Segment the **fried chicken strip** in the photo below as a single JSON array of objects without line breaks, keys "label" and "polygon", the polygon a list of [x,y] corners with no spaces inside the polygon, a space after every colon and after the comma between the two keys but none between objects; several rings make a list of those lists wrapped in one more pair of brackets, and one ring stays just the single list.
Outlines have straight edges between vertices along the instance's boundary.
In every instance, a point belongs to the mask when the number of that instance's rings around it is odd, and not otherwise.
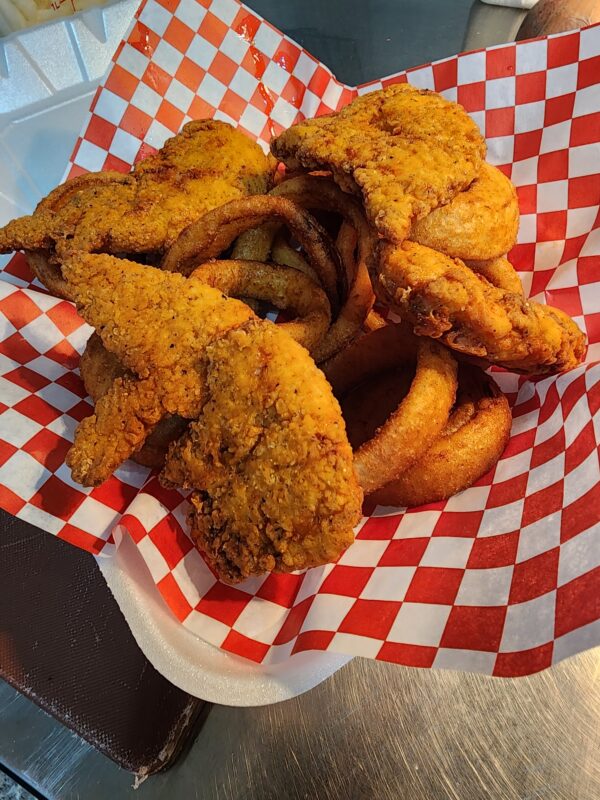
[{"label": "fried chicken strip", "polygon": [[359,521],[362,496],[352,464],[352,454],[338,402],[325,378],[304,349],[276,325],[262,321],[252,321],[218,339],[207,347],[207,399],[197,420],[191,423],[187,434],[171,446],[162,477],[165,483],[193,488],[192,537],[222,579],[231,583],[272,570],[287,572],[334,561],[353,540],[352,527]]},{"label": "fried chicken strip", "polygon": [[273,160],[266,156],[258,145],[226,123],[213,120],[188,122],[179,134],[168,140],[157,153],[140,161],[128,175],[113,172],[85,174],[58,187],[40,203],[32,215],[13,220],[0,230],[0,252],[23,250],[33,254],[30,263],[38,278],[54,292],[66,296],[66,287],[60,273],[60,265],[66,253],[76,250],[86,252],[109,252],[115,254],[161,254],[187,225],[208,211],[229,201],[253,194],[264,194],[271,186],[274,168]]},{"label": "fried chicken strip", "polygon": [[401,242],[408,236],[412,223],[424,217],[437,206],[447,203],[459,192],[467,188],[480,172],[485,154],[485,143],[476,125],[460,105],[448,101],[434,92],[415,88],[407,84],[396,84],[359,97],[337,113],[300,122],[279,135],[271,144],[272,153],[291,170],[331,170],[334,179],[344,191],[362,195],[367,216],[379,233],[394,242]]},{"label": "fried chicken strip", "polygon": [[585,336],[572,319],[559,309],[526,300],[523,296],[496,287],[470,269],[460,259],[453,259],[427,247],[408,241],[399,246],[383,242],[380,247],[380,260],[376,291],[382,301],[387,302],[412,324],[415,334],[439,338],[452,349],[516,371],[531,374],[552,374],[575,367],[581,362],[585,352]]},{"label": "fried chicken strip", "polygon": [[227,298],[218,290],[206,285],[200,280],[166,272],[105,254],[75,254],[64,264],[64,274],[79,311],[87,322],[95,327],[103,343],[134,376],[117,379],[97,403],[95,413],[79,426],[67,460],[75,480],[85,485],[99,485],[127,458],[142,445],[148,435],[164,416],[176,414],[187,419],[197,417],[205,397],[202,352],[211,341],[255,316],[243,302]]},{"label": "fried chicken strip", "polygon": [[101,482],[139,446],[167,413],[197,419],[183,439],[171,446],[164,473],[165,482],[193,488],[193,537],[220,576],[231,583],[272,570],[289,571],[332,561],[353,541],[353,526],[359,521],[362,498],[340,409],[325,378],[305,350],[280,328],[256,318],[250,308],[195,279],[102,255],[73,256],[65,264],[65,274],[83,317],[96,328],[105,347],[117,356],[131,374],[117,378],[96,405],[95,414],[81,422],[67,460],[75,479],[90,486]]},{"label": "fried chicken strip", "polygon": [[[94,332],[91,336],[81,357],[79,369],[86,390],[95,404],[107,393],[118,378],[135,379],[133,373],[125,369],[117,357],[105,348],[99,336]],[[180,437],[187,427],[188,421],[177,415],[166,415],[148,434],[140,448],[131,453],[131,458],[139,464],[153,468],[162,468],[169,445],[174,440]]]}]

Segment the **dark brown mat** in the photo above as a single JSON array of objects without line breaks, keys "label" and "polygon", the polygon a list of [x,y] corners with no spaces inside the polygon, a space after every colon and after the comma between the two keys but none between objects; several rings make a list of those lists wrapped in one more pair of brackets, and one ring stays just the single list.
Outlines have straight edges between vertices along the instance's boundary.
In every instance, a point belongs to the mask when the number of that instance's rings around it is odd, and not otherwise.
[{"label": "dark brown mat", "polygon": [[171,764],[194,729],[199,715],[205,704],[173,686],[152,667],[138,647],[94,560],[90,555],[0,511],[0,676],[124,768],[142,775],[154,772]]}]

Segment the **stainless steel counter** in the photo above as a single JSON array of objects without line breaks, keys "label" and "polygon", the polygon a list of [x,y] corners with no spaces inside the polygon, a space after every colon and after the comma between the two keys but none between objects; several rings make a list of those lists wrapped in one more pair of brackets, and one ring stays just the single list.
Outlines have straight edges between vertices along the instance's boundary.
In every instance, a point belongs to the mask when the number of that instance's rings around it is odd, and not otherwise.
[{"label": "stainless steel counter", "polygon": [[[600,650],[586,653],[530,678],[507,680],[448,672],[410,669],[357,659],[310,693],[276,706],[254,709],[211,707],[188,752],[168,772],[151,777],[135,790],[130,776],[8,686],[0,683],[0,764],[45,796],[55,798],[194,798],[205,800],[347,799],[508,800],[599,800],[600,790]],[[253,0],[248,3],[328,63],[343,81],[360,82],[472,47],[481,47],[513,38],[523,13],[465,0],[353,0],[346,2]],[[48,163],[59,179],[63,165]]]},{"label": "stainless steel counter", "polygon": [[0,687],[0,758],[47,796],[63,798],[110,798],[148,800],[165,797],[208,800],[398,800],[403,797],[412,800],[599,800],[600,791],[600,650],[583,654],[535,676],[509,680],[447,672],[411,669],[356,659],[330,679],[307,694],[278,705],[254,709],[212,707],[189,751],[167,773],[154,775],[134,791],[132,778],[5,685]]}]

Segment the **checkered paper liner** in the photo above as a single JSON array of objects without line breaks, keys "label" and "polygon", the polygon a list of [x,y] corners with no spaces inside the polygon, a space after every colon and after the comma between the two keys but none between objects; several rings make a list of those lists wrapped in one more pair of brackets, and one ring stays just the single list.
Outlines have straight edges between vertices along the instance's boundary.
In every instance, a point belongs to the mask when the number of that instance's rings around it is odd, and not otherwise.
[{"label": "checkered paper liner", "polygon": [[266,146],[272,136],[299,119],[338,109],[355,96],[399,80],[434,89],[463,104],[487,137],[489,160],[503,168],[517,186],[522,216],[518,243],[511,256],[531,297],[562,307],[587,331],[590,343],[586,364],[564,375],[531,381],[498,371],[496,376],[512,402],[514,420],[510,444],[496,468],[472,488],[450,500],[411,511],[375,508],[358,525],[356,541],[336,563],[298,575],[271,575],[229,588],[216,580],[186,534],[186,500],[179,492],[164,490],[149,471],[128,461],[102,486],[88,490],[74,483],[63,461],[76,425],[91,409],[77,372],[78,357],[90,332],[69,303],[52,297],[34,283],[22,256],[14,256],[1,275],[0,505],[11,513],[95,554],[110,555],[125,533],[133,538],[167,604],[184,626],[214,645],[261,663],[277,662],[305,649],[341,652],[423,667],[449,667],[506,676],[529,674],[600,642],[600,472],[598,452],[600,422],[600,27],[453,57],[354,89],[338,82],[328,69],[237,0],[149,0],[141,6],[127,39],[119,46],[104,85],[98,91],[69,165],[68,176],[101,169],[129,170],[131,164],[158,148],[189,119],[212,116],[232,123]]}]

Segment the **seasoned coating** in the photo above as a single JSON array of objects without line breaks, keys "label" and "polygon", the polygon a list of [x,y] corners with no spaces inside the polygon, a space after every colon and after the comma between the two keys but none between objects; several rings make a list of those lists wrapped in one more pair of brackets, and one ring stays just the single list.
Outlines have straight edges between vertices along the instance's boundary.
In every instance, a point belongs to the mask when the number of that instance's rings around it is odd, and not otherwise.
[{"label": "seasoned coating", "polygon": [[520,278],[514,267],[506,257],[499,257],[490,260],[476,261],[469,260],[464,262],[468,267],[481,276],[494,286],[519,295],[523,295],[524,293]]},{"label": "seasoned coating", "polygon": [[96,405],[95,413],[81,422],[66,460],[76,481],[96,486],[143,444],[149,434],[169,413],[196,420],[181,440],[171,446],[165,469],[165,480],[193,489],[193,536],[221,578],[232,583],[269,570],[289,571],[332,561],[353,541],[353,527],[359,520],[362,500],[339,406],[327,382],[306,351],[277,326],[258,319],[248,307],[194,278],[150,268],[107,255],[76,254],[64,264],[65,276],[82,315],[96,329],[105,347],[119,359],[128,372],[115,379]]},{"label": "seasoned coating", "polygon": [[452,259],[434,250],[412,242],[406,242],[399,246],[384,242],[380,249],[380,272],[376,289],[382,300],[389,303],[411,324],[416,334],[439,338],[452,349],[516,371],[532,374],[552,374],[575,367],[581,362],[585,352],[585,336],[570,317],[558,309],[527,300],[520,294],[511,293],[496,287],[475,273],[458,259]]},{"label": "seasoned coating", "polygon": [[51,280],[49,288],[64,295],[66,288],[60,280],[60,264],[66,251],[107,252],[118,254],[162,253],[177,237],[183,228],[212,208],[247,195],[265,193],[271,187],[274,164],[258,145],[226,123],[211,120],[189,122],[178,135],[168,140],[161,150],[139,162],[127,176],[112,171],[81,176],[57,188],[39,204],[33,215],[13,220],[0,230],[0,253],[15,250],[36,251],[47,261],[36,273],[43,282],[45,273],[51,269],[56,280]]},{"label": "seasoned coating", "polygon": [[411,240],[452,257],[482,261],[499,257],[508,252],[516,242],[519,223],[519,207],[516,191],[512,182],[498,169],[484,162],[478,176],[466,190],[456,195],[450,202],[435,209],[428,215],[413,224],[410,235]]},{"label": "seasoned coating", "polygon": [[[116,379],[125,377],[134,378],[133,374],[125,369],[117,357],[106,349],[98,335],[94,332],[88,341],[80,362],[80,373],[86,390],[95,403],[107,393]],[[162,468],[170,443],[181,436],[189,422],[178,415],[166,415],[149,433],[142,447],[131,454],[131,459],[142,465],[153,468]]]},{"label": "seasoned coating", "polygon": [[80,424],[67,460],[75,480],[85,485],[97,485],[105,480],[124,460],[141,447],[151,430],[167,415],[176,414],[187,419],[196,417],[205,398],[202,353],[209,342],[255,316],[248,306],[193,278],[189,279],[105,254],[78,254],[64,264],[64,274],[79,311],[87,322],[95,327],[106,348],[117,356],[123,365],[132,375],[118,378],[96,404],[95,413]]},{"label": "seasoned coating", "polygon": [[287,572],[334,561],[353,540],[352,527],[359,521],[362,497],[352,462],[352,454],[338,404],[325,378],[305,350],[277,326],[263,321],[254,321],[223,336],[206,348],[207,367],[206,380],[208,398],[197,420],[191,423],[187,433],[171,447],[162,478],[168,484],[193,488],[191,524],[193,539],[222,579],[231,583],[272,570]]},{"label": "seasoned coating", "polygon": [[290,169],[331,170],[334,179],[344,191],[362,195],[367,216],[379,233],[394,242],[400,242],[407,238],[413,221],[423,218],[433,209],[450,201],[459,192],[467,188],[480,172],[485,153],[485,143],[476,125],[459,104],[449,102],[434,92],[418,89],[407,84],[395,84],[384,89],[361,96],[337,113],[300,122],[279,135],[271,144],[272,153]]}]

